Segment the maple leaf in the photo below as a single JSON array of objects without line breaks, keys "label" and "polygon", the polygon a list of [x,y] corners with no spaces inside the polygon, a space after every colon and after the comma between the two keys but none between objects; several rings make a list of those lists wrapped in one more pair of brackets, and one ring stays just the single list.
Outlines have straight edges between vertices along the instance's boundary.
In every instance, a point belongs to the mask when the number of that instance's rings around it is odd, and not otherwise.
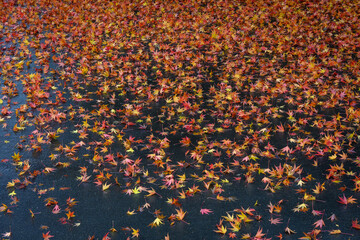
[{"label": "maple leaf", "polygon": [[164,181],[166,186],[169,187],[175,183],[175,180],[172,175],[168,175],[167,177],[162,180]]},{"label": "maple leaf", "polygon": [[280,233],[279,234],[279,235],[275,236],[280,239],[278,240],[282,240],[283,239],[283,235]]},{"label": "maple leaf", "polygon": [[176,198],[168,198],[167,203],[180,207],[181,205],[178,201],[178,199]]},{"label": "maple leaf", "polygon": [[109,189],[109,187],[113,184],[109,183],[111,184],[104,183],[102,186],[102,190],[105,191],[108,189]]},{"label": "maple leaf", "polygon": [[313,210],[312,209],[312,213],[315,217],[316,216],[324,214],[324,212],[323,211]]},{"label": "maple leaf", "polygon": [[69,210],[66,214],[67,218],[67,219],[71,219],[71,218],[75,217],[75,216],[74,212],[73,212]]},{"label": "maple leaf", "polygon": [[277,126],[277,130],[275,131],[280,132],[284,132],[285,130],[284,131],[284,126],[281,124]]},{"label": "maple leaf", "polygon": [[293,153],[293,150],[288,146],[285,147],[280,150],[285,153]]},{"label": "maple leaf", "polygon": [[237,237],[236,234],[237,233],[232,232],[230,233],[229,234],[229,238],[231,238],[232,239]]},{"label": "maple leaf", "polygon": [[321,192],[325,190],[325,186],[324,188],[325,183],[321,184],[319,183],[318,182],[316,186],[314,190],[313,188],[312,190],[315,194],[319,194]]},{"label": "maple leaf", "polygon": [[60,210],[59,205],[56,204],[52,211],[53,214],[58,214],[59,213],[61,209]]},{"label": "maple leaf", "polygon": [[2,204],[2,206],[0,208],[0,212],[5,212],[8,208],[8,206],[4,204]]},{"label": "maple leaf", "polygon": [[275,218],[275,219],[271,217],[269,221],[272,223],[270,224],[274,224],[274,225],[282,223],[280,218]]},{"label": "maple leaf", "polygon": [[250,158],[251,157],[247,156],[245,157],[240,161],[245,162],[246,162],[250,160]]},{"label": "maple leaf", "polygon": [[349,156],[345,153],[341,153],[343,154],[339,154],[341,158],[339,159],[343,160],[346,160],[348,157]]},{"label": "maple leaf", "polygon": [[243,234],[241,239],[250,239],[251,237],[252,236],[248,233],[244,234]]},{"label": "maple leaf", "polygon": [[182,143],[182,146],[186,147],[190,146],[191,142],[191,139],[189,137],[185,137],[179,142]]},{"label": "maple leaf", "polygon": [[10,238],[12,234],[11,232],[6,232],[1,235],[5,238],[9,237]]},{"label": "maple leaf", "polygon": [[50,236],[50,231],[46,232],[48,233],[42,233],[42,236],[44,240],[48,240],[53,237],[55,236],[51,235]]},{"label": "maple leaf", "polygon": [[164,239],[165,240],[170,240],[170,237],[168,232]]},{"label": "maple leaf", "polygon": [[43,173],[47,174],[55,171],[57,169],[49,167],[45,167],[43,171]]},{"label": "maple leaf", "polygon": [[176,209],[177,214],[176,215],[177,219],[181,221],[182,221],[186,214],[187,213],[183,211],[181,207],[180,209]]},{"label": "maple leaf", "polygon": [[297,184],[298,185],[302,187],[302,184],[303,186],[305,182],[301,180],[299,180]]},{"label": "maple leaf", "polygon": [[231,216],[227,211],[227,216],[221,216],[226,220],[224,221],[233,222],[234,220],[234,215],[232,214]]},{"label": "maple leaf", "polygon": [[59,203],[53,198],[48,198],[44,200],[46,202],[45,206],[49,206],[56,205]]},{"label": "maple leaf", "polygon": [[206,209],[200,209],[200,213],[203,215],[206,214],[204,215],[209,215],[207,214],[214,212],[212,210],[208,209],[204,208]]},{"label": "maple leaf", "polygon": [[255,236],[254,235],[254,239],[263,239],[261,238],[266,235],[263,233],[262,232],[262,228],[259,228]]},{"label": "maple leaf", "polygon": [[298,211],[304,212],[308,211],[308,205],[305,203],[303,203],[298,205],[292,210],[295,212],[300,212]]},{"label": "maple leaf", "polygon": [[150,204],[146,202],[143,206],[143,208],[147,208],[146,209],[150,207]]},{"label": "maple leaf", "polygon": [[133,193],[132,189],[127,189],[123,190],[127,195],[132,195]]},{"label": "maple leaf", "polygon": [[318,227],[321,228],[324,226],[325,226],[325,224],[323,220],[324,219],[320,219],[313,224],[313,226],[314,224],[316,229]]},{"label": "maple leaf", "polygon": [[21,153],[17,152],[19,153],[14,153],[14,155],[12,157],[13,161],[16,162],[20,161],[20,158],[23,156],[19,154]]},{"label": "maple leaf", "polygon": [[139,229],[130,228],[132,229],[132,234],[131,232],[133,239],[135,237],[139,237]]},{"label": "maple leaf", "polygon": [[339,197],[340,201],[339,199],[338,202],[345,205],[349,204],[353,204],[356,203],[356,199],[351,196],[352,197],[346,198],[344,194],[343,193],[343,197]]},{"label": "maple leaf", "polygon": [[[237,218],[238,216],[242,221],[246,223],[249,222],[254,221],[246,215],[244,211],[240,211],[242,212],[239,214],[237,214]],[[231,220],[234,221],[234,219]]]},{"label": "maple leaf", "polygon": [[239,222],[236,218],[236,220],[232,222],[230,222],[231,228],[229,229],[233,232],[237,232],[240,231],[241,227],[240,223],[242,222],[240,220]]},{"label": "maple leaf", "polygon": [[352,221],[352,228],[359,230],[360,230],[360,225],[357,219],[353,220]]},{"label": "maple leaf", "polygon": [[112,239],[108,236],[109,234],[109,232],[107,233],[103,236],[102,240],[109,240]]},{"label": "maple leaf", "polygon": [[227,228],[222,225],[217,225],[217,230],[213,230],[217,233],[219,233],[225,235],[227,231]]},{"label": "maple leaf", "polygon": [[296,232],[292,230],[288,227],[285,228],[285,233],[290,234],[295,234]]},{"label": "maple leaf", "polygon": [[133,189],[132,190],[133,194],[137,194],[141,193],[141,190],[138,190],[141,188],[139,187],[140,188],[136,187]]},{"label": "maple leaf", "polygon": [[328,219],[332,220],[330,221],[332,222],[336,220],[337,220],[336,215],[334,214],[332,214]]},{"label": "maple leaf", "polygon": [[66,201],[66,203],[70,208],[76,205],[77,203],[77,201],[75,201],[75,198],[71,198],[69,197]]},{"label": "maple leaf", "polygon": [[35,215],[31,209],[29,209],[29,211],[31,215],[32,218],[35,218]]},{"label": "maple leaf", "polygon": [[[241,212],[245,212],[247,214],[251,216],[254,216],[253,212],[255,212],[255,209],[253,208],[249,208],[245,209],[243,208],[239,211]],[[255,207],[256,205],[258,203],[255,203]]]},{"label": "maple leaf", "polygon": [[305,236],[298,239],[307,240],[317,239],[317,235],[322,231],[318,229],[315,229],[309,233],[304,233]]},{"label": "maple leaf", "polygon": [[146,191],[150,194],[144,195],[147,197],[154,196],[152,195],[157,195],[156,191],[152,188],[150,189],[152,190],[148,190]]},{"label": "maple leaf", "polygon": [[341,230],[337,229],[338,230],[332,230],[329,232],[331,235],[340,234],[342,233]]},{"label": "maple leaf", "polygon": [[197,160],[201,160],[202,156],[202,155],[195,151],[191,151],[191,153],[190,154],[192,159]]},{"label": "maple leaf", "polygon": [[132,215],[136,214],[135,211],[135,210],[130,211],[129,209],[127,212],[127,215]]},{"label": "maple leaf", "polygon": [[7,195],[11,196],[11,197],[16,195],[16,192],[14,191],[11,192]]},{"label": "maple leaf", "polygon": [[156,227],[162,224],[164,224],[162,219],[158,217],[156,217],[156,218],[153,222],[149,224],[149,226],[154,227]]}]

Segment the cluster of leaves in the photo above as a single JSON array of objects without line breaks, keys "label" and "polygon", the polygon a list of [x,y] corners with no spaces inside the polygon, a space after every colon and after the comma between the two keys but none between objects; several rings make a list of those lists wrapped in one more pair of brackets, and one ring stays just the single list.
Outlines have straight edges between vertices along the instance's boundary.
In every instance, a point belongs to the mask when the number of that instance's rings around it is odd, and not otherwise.
[{"label": "cluster of leaves", "polygon": [[[11,161],[4,158],[3,163],[11,162],[18,171],[18,177],[7,184],[12,207],[18,203],[17,190],[35,186],[38,175],[48,175],[79,162],[78,188],[84,183],[92,182],[105,192],[119,187],[124,194],[163,199],[160,190],[170,195],[166,203],[173,207],[174,213],[167,217],[148,203],[128,212],[129,217],[146,210],[156,217],[148,226],[152,228],[161,226],[167,223],[171,226],[180,222],[187,223],[184,219],[191,212],[183,210],[182,204],[196,196],[208,194],[221,203],[242,201],[226,193],[234,184],[258,184],[263,191],[275,194],[284,189],[298,195],[299,202],[292,206],[292,213],[320,216],[302,239],[316,239],[319,234],[345,234],[339,229],[325,229],[325,222],[337,221],[336,215],[315,209],[318,203],[330,201],[350,207],[357,202],[353,195],[360,191],[359,158],[359,95],[360,75],[359,9],[353,1],[192,1],[176,2],[138,0],[134,1],[18,0],[16,4],[10,1],[0,2],[0,45],[3,49],[0,56],[1,82],[1,121],[4,129],[8,128],[15,134],[27,133],[20,137]],[[255,234],[242,232],[241,225],[264,221],[259,205],[256,209],[239,207],[221,218],[218,224],[214,221],[215,232],[232,238],[255,239],[267,239],[261,226]],[[50,197],[46,204],[53,214],[66,213],[59,219],[62,224],[77,225],[72,207],[76,201],[70,197],[63,211],[55,199]],[[268,215],[271,225],[283,224],[285,230],[279,236],[296,233],[280,217],[283,201],[268,204]],[[20,152],[25,150],[40,154],[49,145],[54,149],[44,167],[32,167],[31,160],[24,160]],[[339,191],[337,200],[327,198],[326,192],[335,186]],[[132,238],[139,237],[139,228],[125,227],[124,231],[130,233]],[[211,217],[212,209],[199,207],[202,217]],[[42,189],[34,187],[38,195],[49,194],[55,189]],[[3,203],[0,212],[12,214],[13,209]],[[352,219],[352,229],[360,229],[357,219]],[[71,142],[61,139],[65,134],[71,134]],[[45,240],[53,236],[49,232],[42,234]],[[181,152],[181,158],[173,158],[174,152]],[[316,168],[327,169],[325,174],[319,173]],[[108,233],[102,239],[111,239]],[[116,232],[114,225],[109,232]]]}]

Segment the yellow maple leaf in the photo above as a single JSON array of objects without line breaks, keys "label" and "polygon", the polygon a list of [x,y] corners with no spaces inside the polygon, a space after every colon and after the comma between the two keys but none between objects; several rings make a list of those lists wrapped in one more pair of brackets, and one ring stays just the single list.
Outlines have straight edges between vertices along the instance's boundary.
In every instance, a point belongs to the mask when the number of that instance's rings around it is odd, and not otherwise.
[{"label": "yellow maple leaf", "polygon": [[139,237],[139,229],[130,228],[132,229],[132,237]]},{"label": "yellow maple leaf", "polygon": [[222,225],[221,226],[217,226],[218,230],[213,230],[217,233],[224,234],[225,235],[227,231],[227,228]]},{"label": "yellow maple leaf", "polygon": [[113,184],[109,183],[111,184],[104,183],[102,186],[102,190],[105,191]]},{"label": "yellow maple leaf", "polygon": [[138,190],[140,189],[138,187],[134,187],[136,188],[132,189],[132,191],[134,194],[138,194],[142,192]]},{"label": "yellow maple leaf", "polygon": [[130,211],[129,209],[127,212],[128,215],[132,215],[136,214],[135,211],[135,210]]},{"label": "yellow maple leaf", "polygon": [[338,230],[334,230],[330,231],[330,234],[333,235],[342,233],[341,230],[337,229]]},{"label": "yellow maple leaf", "polygon": [[149,226],[154,227],[156,227],[160,225],[160,224],[164,224],[162,218],[161,220],[158,216],[153,222],[149,224]]}]

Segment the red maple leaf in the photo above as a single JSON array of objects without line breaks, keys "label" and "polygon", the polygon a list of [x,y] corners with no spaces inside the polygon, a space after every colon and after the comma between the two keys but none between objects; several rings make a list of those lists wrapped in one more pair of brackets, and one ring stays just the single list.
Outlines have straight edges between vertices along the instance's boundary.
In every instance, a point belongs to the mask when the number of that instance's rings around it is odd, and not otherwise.
[{"label": "red maple leaf", "polygon": [[339,197],[340,200],[338,202],[345,205],[350,204],[356,203],[356,199],[351,196],[352,197],[346,198],[344,194],[343,193],[343,197]]},{"label": "red maple leaf", "polygon": [[232,232],[230,233],[229,234],[229,238],[234,239],[232,238],[236,238],[236,233]]},{"label": "red maple leaf", "polygon": [[213,212],[212,210],[208,209],[204,208],[206,209],[200,209],[200,212],[203,216],[205,214],[206,215]]},{"label": "red maple leaf", "polygon": [[360,230],[360,224],[359,224],[357,219],[353,220],[352,221],[352,228],[359,230]]},{"label": "red maple leaf", "polygon": [[272,218],[268,221],[270,221],[272,225],[273,223],[274,225],[282,223],[280,218],[275,218],[275,219],[271,217]]},{"label": "red maple leaf", "polygon": [[321,227],[325,226],[325,224],[323,220],[324,219],[321,219],[317,221],[312,225],[315,225],[315,228],[320,227],[318,228],[323,228]]},{"label": "red maple leaf", "polygon": [[259,228],[255,236],[254,235],[254,239],[262,239],[262,238],[265,234],[262,233],[262,228]]},{"label": "red maple leaf", "polygon": [[42,236],[44,240],[48,240],[54,236],[52,235],[50,235],[50,231],[46,232],[48,233],[43,233]]}]

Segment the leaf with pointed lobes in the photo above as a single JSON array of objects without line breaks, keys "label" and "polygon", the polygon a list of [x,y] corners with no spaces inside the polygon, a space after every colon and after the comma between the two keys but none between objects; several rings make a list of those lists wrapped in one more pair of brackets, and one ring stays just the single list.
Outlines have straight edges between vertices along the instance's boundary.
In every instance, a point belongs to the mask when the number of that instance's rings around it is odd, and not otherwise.
[{"label": "leaf with pointed lobes", "polygon": [[204,215],[209,215],[207,214],[214,212],[212,210],[208,209],[204,208],[206,209],[200,209],[200,213],[203,215],[206,214]]},{"label": "leaf with pointed lobes", "polygon": [[351,196],[352,197],[346,198],[344,194],[343,193],[343,197],[339,197],[340,200],[338,202],[345,205],[350,204],[356,203],[356,199]]},{"label": "leaf with pointed lobes", "polygon": [[70,211],[69,210],[66,214],[68,220],[69,219],[76,217],[75,216],[74,212]]},{"label": "leaf with pointed lobes", "polygon": [[2,204],[2,206],[0,208],[0,212],[5,212],[8,208],[8,206],[4,204]]},{"label": "leaf with pointed lobes", "polygon": [[132,215],[136,214],[135,211],[135,210],[130,211],[129,209],[127,212],[128,215]]},{"label": "leaf with pointed lobes", "polygon": [[133,239],[135,237],[139,237],[139,229],[130,228],[132,229],[132,234],[131,232]]},{"label": "leaf with pointed lobes", "polygon": [[156,227],[160,225],[160,224],[164,224],[162,219],[158,217],[153,221],[153,222],[149,224],[149,226],[154,227]]},{"label": "leaf with pointed lobes", "polygon": [[324,219],[321,219],[317,221],[312,225],[315,225],[315,228],[320,227],[318,228],[323,228],[321,227],[325,226],[325,224],[323,220]]},{"label": "leaf with pointed lobes", "polygon": [[293,149],[292,149],[288,146],[285,147],[280,150],[284,153],[286,153],[284,152],[288,153],[292,154],[294,152]]},{"label": "leaf with pointed lobes", "polygon": [[352,228],[359,230],[360,230],[360,225],[358,221],[358,219],[354,219],[356,220],[352,220]]},{"label": "leaf with pointed lobes", "polygon": [[187,147],[190,146],[191,142],[190,138],[189,137],[185,137],[179,142],[181,143],[183,147]]},{"label": "leaf with pointed lobes", "polygon": [[282,223],[280,218],[275,218],[275,219],[271,217],[272,218],[268,221],[270,221],[272,225],[273,223],[274,225]]},{"label": "leaf with pointed lobes", "polygon": [[59,213],[61,209],[60,210],[59,205],[56,204],[52,211],[53,214],[58,214]]},{"label": "leaf with pointed lobes", "polygon": [[1,235],[5,238],[10,238],[11,236],[11,232],[6,232]]},{"label": "leaf with pointed lobes", "polygon": [[183,211],[181,207],[180,209],[176,209],[177,214],[176,215],[177,219],[181,221],[183,220],[186,214],[187,213]]},{"label": "leaf with pointed lobes", "polygon": [[113,184],[109,183],[111,184],[104,183],[102,186],[102,190],[105,191]]},{"label": "leaf with pointed lobes", "polygon": [[44,240],[48,240],[53,237],[55,236],[51,235],[50,236],[50,231],[46,232],[48,233],[43,233],[42,236]]},{"label": "leaf with pointed lobes", "polygon": [[338,230],[331,230],[329,233],[332,235],[341,234],[342,233],[341,230],[337,229]]},{"label": "leaf with pointed lobes", "polygon": [[35,218],[35,215],[31,209],[29,209],[29,211],[31,215],[32,218]]},{"label": "leaf with pointed lobes", "polygon": [[264,239],[262,237],[266,234],[262,233],[262,228],[259,228],[255,236],[254,235],[254,239]]},{"label": "leaf with pointed lobes", "polygon": [[321,215],[325,213],[322,211],[316,210],[312,210],[312,214],[315,216]]},{"label": "leaf with pointed lobes", "polygon": [[332,214],[328,219],[332,220],[330,221],[332,222],[336,220],[337,220],[337,218],[335,214]]},{"label": "leaf with pointed lobes", "polygon": [[213,231],[217,232],[215,233],[219,233],[225,235],[227,231],[227,228],[222,225],[218,225],[217,227],[218,229]]},{"label": "leaf with pointed lobes", "polygon": [[108,236],[109,232],[107,233],[106,233],[102,239],[103,240],[108,240],[112,239]]},{"label": "leaf with pointed lobes", "polygon": [[285,233],[290,234],[295,234],[296,232],[292,230],[288,227],[285,228]]},{"label": "leaf with pointed lobes", "polygon": [[236,238],[236,233],[232,232],[230,233],[229,234],[229,238],[234,239],[232,238]]}]

